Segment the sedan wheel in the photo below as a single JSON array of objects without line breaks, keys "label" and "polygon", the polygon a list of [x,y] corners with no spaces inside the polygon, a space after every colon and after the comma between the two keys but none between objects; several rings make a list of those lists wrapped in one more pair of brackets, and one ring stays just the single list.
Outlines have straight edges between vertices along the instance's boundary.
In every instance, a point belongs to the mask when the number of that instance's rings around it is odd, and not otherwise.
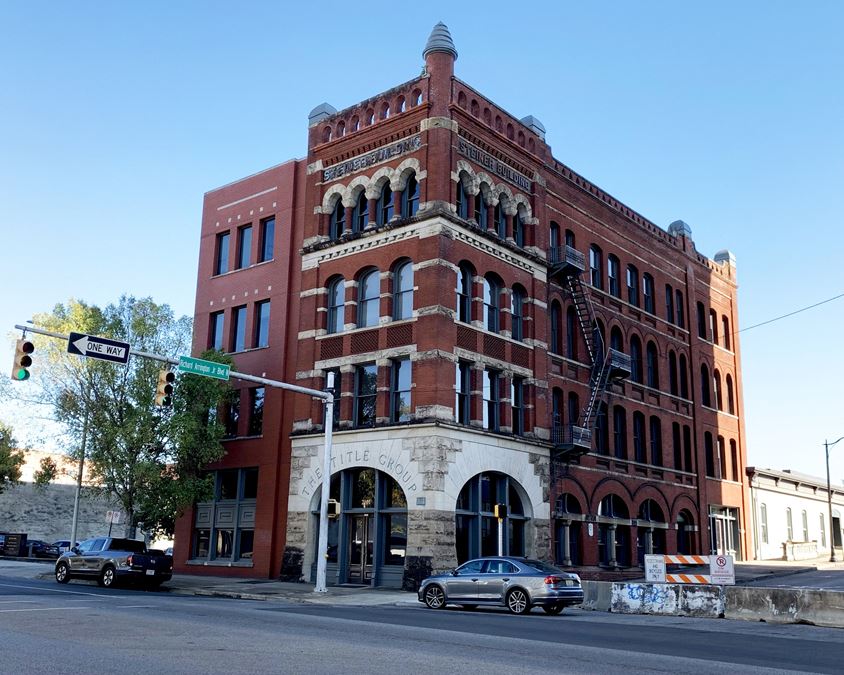
[{"label": "sedan wheel", "polygon": [[113,567],[107,566],[102,572],[99,579],[99,585],[104,587],[109,588],[113,586],[115,582],[115,571]]},{"label": "sedan wheel", "polygon": [[562,612],[564,608],[564,604],[556,604],[554,605],[546,605],[542,607],[545,613],[549,615],[558,615]]},{"label": "sedan wheel", "polygon": [[511,613],[521,615],[530,611],[530,602],[526,592],[520,589],[513,589],[507,596],[506,600],[508,609]]},{"label": "sedan wheel", "polygon": [[55,576],[57,583],[63,584],[68,583],[70,579],[69,569],[66,563],[59,563],[56,568],[55,572]]},{"label": "sedan wheel", "polygon": [[445,607],[445,596],[443,591],[438,585],[430,585],[425,592],[424,599],[426,606],[432,609],[441,609]]}]

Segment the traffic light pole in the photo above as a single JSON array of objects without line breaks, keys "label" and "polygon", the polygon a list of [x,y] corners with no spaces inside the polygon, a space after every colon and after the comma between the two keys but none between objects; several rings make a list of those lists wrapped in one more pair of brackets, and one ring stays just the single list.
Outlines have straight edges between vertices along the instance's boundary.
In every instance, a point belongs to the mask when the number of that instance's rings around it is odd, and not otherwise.
[{"label": "traffic light pole", "polygon": [[[323,481],[321,495],[318,545],[317,576],[314,592],[326,593],[326,574],[328,522],[328,506],[330,483],[334,397],[333,392],[333,373],[329,373],[328,384],[328,391],[316,390],[276,380],[234,371],[229,371],[229,377],[307,395],[321,399],[324,403],[323,425],[324,429],[324,448],[322,477]],[[174,365],[179,365],[179,359],[129,348],[129,354],[136,356]],[[27,325],[15,325],[16,329],[68,341],[71,336]],[[75,545],[75,538],[70,545]]]}]

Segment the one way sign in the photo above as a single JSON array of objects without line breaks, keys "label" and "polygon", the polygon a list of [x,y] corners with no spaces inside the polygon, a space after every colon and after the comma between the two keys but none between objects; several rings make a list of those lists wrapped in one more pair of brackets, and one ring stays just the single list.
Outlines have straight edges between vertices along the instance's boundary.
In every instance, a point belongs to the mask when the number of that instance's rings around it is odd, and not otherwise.
[{"label": "one way sign", "polygon": [[128,362],[130,350],[130,344],[100,337],[71,332],[68,341],[67,352],[73,354],[124,364]]}]

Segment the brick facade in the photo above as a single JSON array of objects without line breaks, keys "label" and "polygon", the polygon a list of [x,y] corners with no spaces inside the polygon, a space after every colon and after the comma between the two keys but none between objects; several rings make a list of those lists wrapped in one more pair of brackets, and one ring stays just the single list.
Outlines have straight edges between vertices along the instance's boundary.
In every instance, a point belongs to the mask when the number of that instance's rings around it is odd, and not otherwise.
[{"label": "brick facade", "polygon": [[[343,513],[334,521],[331,581],[350,581],[361,554],[359,532],[365,532],[375,550],[361,582],[411,587],[420,574],[448,567],[489,547],[489,498],[520,510],[508,520],[508,550],[577,566],[631,567],[643,551],[710,550],[710,523],[717,523],[717,547],[746,557],[749,547],[738,341],[735,264],[726,252],[711,260],[696,252],[688,227],[681,223],[665,232],[553,158],[541,125],[532,117],[519,121],[454,76],[454,52],[427,49],[423,76],[338,113],[324,103],[311,114],[307,160],[286,163],[206,194],[197,292],[195,350],[209,346],[211,313],[223,310],[228,331],[233,307],[247,304],[247,336],[251,335],[255,301],[271,300],[270,345],[235,353],[236,369],[323,390],[329,369],[340,374],[333,470]],[[196,560],[192,547],[193,513],[178,522],[176,565],[229,565],[240,574],[310,578],[314,562],[323,404],[305,396],[268,392],[261,437],[245,438],[246,415],[219,468],[259,466],[253,553],[247,560]],[[570,337],[566,318],[572,296],[549,272],[549,251],[564,240],[589,258],[590,246],[600,247],[602,287],[588,290],[606,344],[630,354],[639,345],[643,376],[609,385],[605,420],[607,445],[568,462],[557,461],[551,441],[556,424],[569,423],[568,399],[575,394],[582,407],[590,396],[590,370],[579,325]],[[231,258],[236,257],[237,226],[272,215],[276,217],[274,260],[225,274],[213,274],[220,232],[231,231]],[[412,265],[412,314],[400,313],[398,268],[408,260]],[[373,502],[358,502],[362,476],[404,496],[399,506],[377,491]],[[465,418],[459,420],[456,385],[460,363],[466,369]],[[644,456],[634,455],[634,413],[644,418]],[[401,361],[410,361],[410,389],[402,393],[395,381]],[[625,410],[626,440],[616,443],[615,409]],[[618,258],[618,290],[607,279],[610,254]],[[476,481],[480,492],[495,484],[508,494],[471,496]],[[456,290],[461,269],[467,285],[462,313]],[[635,293],[628,297],[627,265],[635,266]],[[698,337],[698,302],[703,304],[705,337]],[[673,317],[668,316],[665,287],[669,285]],[[710,310],[715,314],[716,339],[709,331]],[[519,386],[523,394],[516,407],[510,395]],[[554,421],[554,397],[564,403]],[[705,373],[710,405],[703,405]],[[411,406],[399,415],[397,398]],[[651,299],[643,296],[646,275]]]}]

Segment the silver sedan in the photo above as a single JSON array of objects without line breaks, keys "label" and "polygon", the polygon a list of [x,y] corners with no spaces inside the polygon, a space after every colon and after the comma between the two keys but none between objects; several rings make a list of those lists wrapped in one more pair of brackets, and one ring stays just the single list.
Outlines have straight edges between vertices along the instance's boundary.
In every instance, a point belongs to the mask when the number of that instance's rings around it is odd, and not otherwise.
[{"label": "silver sedan", "polygon": [[459,604],[466,608],[472,609],[479,605],[502,605],[515,614],[526,614],[534,606],[540,606],[548,614],[560,614],[565,607],[582,603],[584,597],[580,579],[577,574],[569,573],[542,561],[518,557],[494,556],[471,560],[448,573],[432,576],[423,581],[418,592],[418,599],[432,609],[440,609],[449,604]]}]

